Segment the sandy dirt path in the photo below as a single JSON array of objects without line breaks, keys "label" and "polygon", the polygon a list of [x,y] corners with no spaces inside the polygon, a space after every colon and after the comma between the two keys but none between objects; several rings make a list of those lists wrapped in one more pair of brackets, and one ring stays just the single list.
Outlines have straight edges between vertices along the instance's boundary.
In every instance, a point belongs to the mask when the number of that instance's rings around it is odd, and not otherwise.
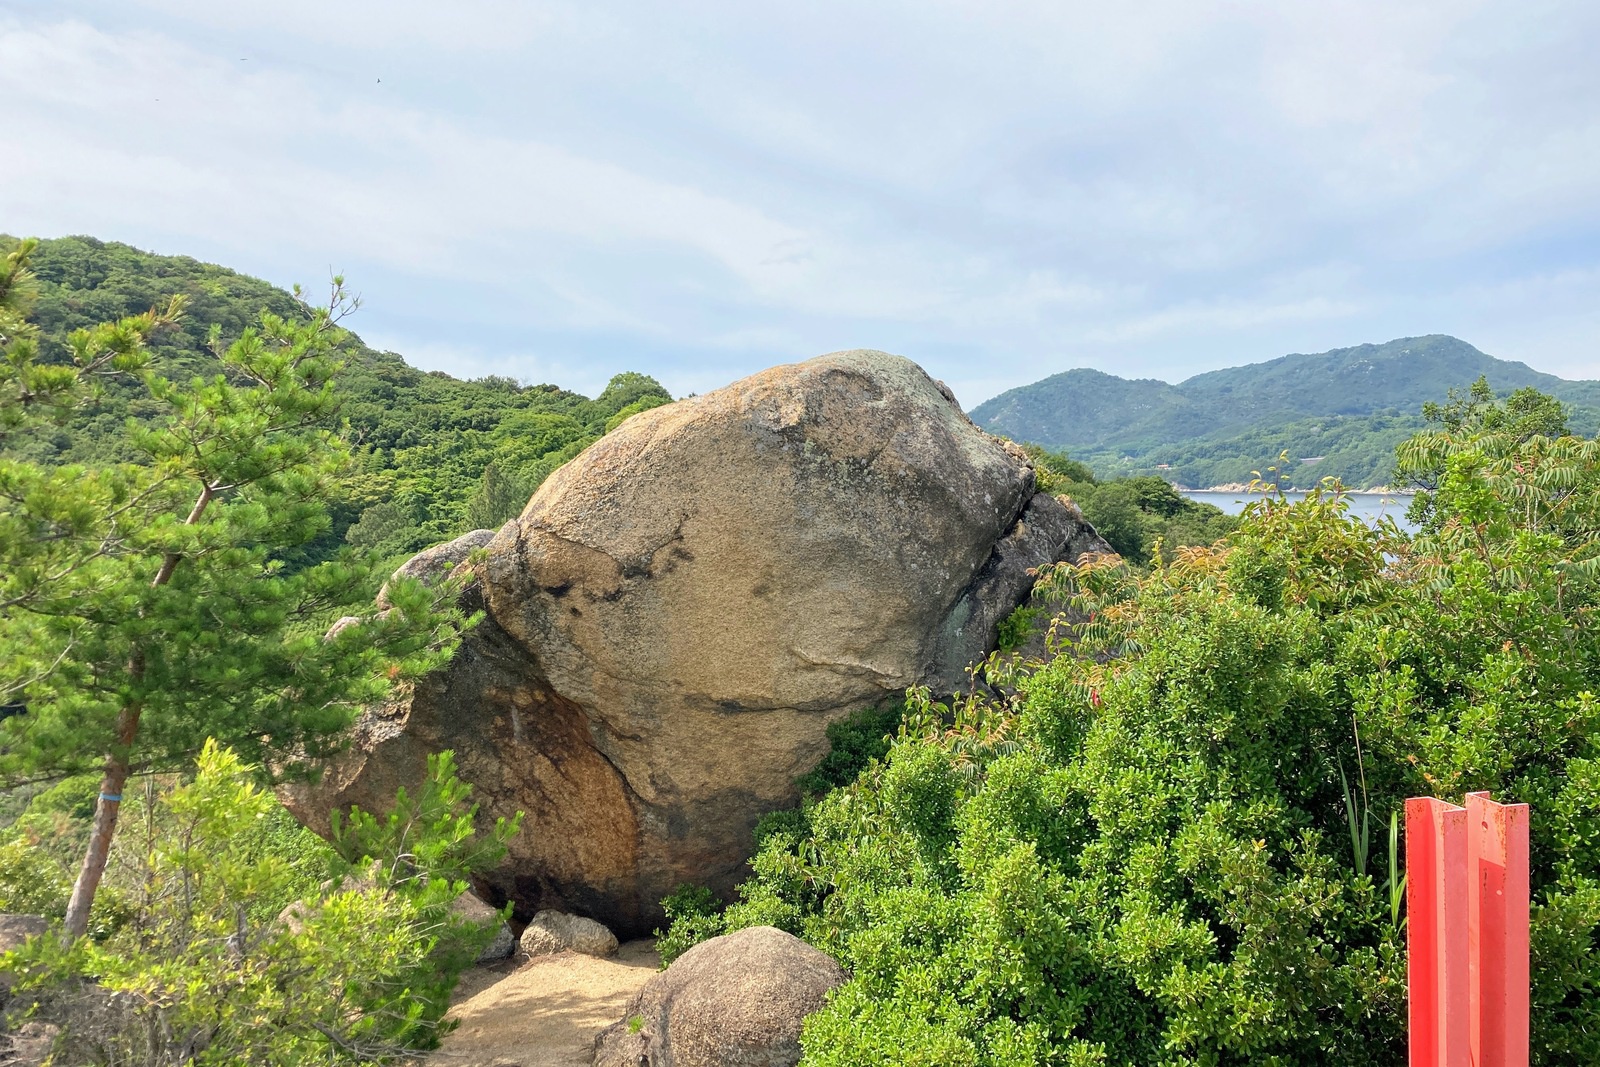
[{"label": "sandy dirt path", "polygon": [[463,976],[449,1015],[462,1023],[425,1062],[430,1067],[564,1067],[590,1064],[594,1035],[620,1019],[627,1000],[660,968],[653,940],[624,943],[617,955],[607,960],[573,953],[537,957],[517,967],[510,963],[474,969]]}]

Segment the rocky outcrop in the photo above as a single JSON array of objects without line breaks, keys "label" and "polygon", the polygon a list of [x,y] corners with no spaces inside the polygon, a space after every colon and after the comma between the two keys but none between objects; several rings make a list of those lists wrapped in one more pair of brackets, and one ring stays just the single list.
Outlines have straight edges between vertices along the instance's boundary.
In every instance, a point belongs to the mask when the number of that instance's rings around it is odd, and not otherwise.
[{"label": "rocky outcrop", "polygon": [[594,1067],[794,1067],[801,1055],[799,1040],[804,1018],[822,1007],[829,992],[846,980],[846,973],[828,956],[786,932],[770,927],[754,927],[712,939],[691,948],[643,987],[627,1005],[623,1019],[596,1036]]},{"label": "rocky outcrop", "polygon": [[613,933],[602,924],[590,919],[555,911],[546,910],[538,912],[521,935],[520,944],[525,955],[534,956],[570,951],[598,957],[607,957],[617,954],[619,942]]},{"label": "rocky outcrop", "polygon": [[638,414],[548,478],[519,517],[488,538],[484,530],[425,554],[407,568],[427,578],[485,548],[461,606],[485,614],[446,669],[420,681],[406,698],[363,715],[348,755],[332,764],[318,787],[290,790],[285,799],[308,825],[325,830],[333,806],[385,807],[399,786],[417,787],[430,752],[452,748],[485,818],[527,813],[506,862],[477,887],[492,901],[511,899],[522,919],[545,907],[595,916],[627,936],[647,932],[661,919],[658,900],[686,881],[727,893],[742,876],[756,818],[795,799],[794,781],[825,755],[828,723],[923,683],[947,693],[963,685],[965,668],[995,646],[997,625],[1031,590],[1030,568],[1087,550],[1109,551],[1075,511],[1035,489],[1033,469],[1021,451],[976,429],[945,388],[908,360],[875,352],[846,352],[769,370],[715,392]]}]

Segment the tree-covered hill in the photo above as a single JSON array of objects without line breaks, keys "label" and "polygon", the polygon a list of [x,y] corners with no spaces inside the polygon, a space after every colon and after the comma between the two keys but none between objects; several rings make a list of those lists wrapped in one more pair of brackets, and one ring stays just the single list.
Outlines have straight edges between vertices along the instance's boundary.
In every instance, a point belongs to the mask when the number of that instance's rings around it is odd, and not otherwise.
[{"label": "tree-covered hill", "polygon": [[1566,381],[1516,362],[1497,359],[1454,337],[1431,335],[1308,355],[1289,355],[1263,363],[1203,373],[1174,386],[1150,379],[1131,381],[1093,370],[1073,370],[1015,389],[976,407],[972,417],[989,430],[1054,449],[1066,449],[1104,475],[1160,473],[1181,484],[1200,486],[1245,480],[1286,451],[1306,475],[1293,479],[1304,485],[1331,474],[1353,485],[1368,486],[1388,480],[1395,444],[1422,427],[1421,406],[1484,377],[1498,394],[1529,386],[1557,397],[1570,406],[1572,429],[1587,436],[1600,429],[1600,381]]},{"label": "tree-covered hill", "polygon": [[1153,379],[1128,380],[1093,369],[1081,368],[1057,374],[1036,383],[1009,391],[978,406],[972,413],[973,419],[993,432],[1049,448],[1081,449],[1096,448],[1105,441],[1146,442],[1149,446],[1177,436],[1193,436],[1206,432],[1203,413],[1175,386]]},{"label": "tree-covered hill", "polygon": [[[357,447],[358,470],[342,499],[329,502],[334,526],[312,550],[324,554],[346,540],[401,554],[450,538],[470,528],[496,525],[515,514],[544,476],[628,414],[672,399],[654,379],[635,373],[620,374],[594,399],[551,385],[525,385],[501,376],[468,381],[411,367],[396,353],[374,351],[352,333],[343,347],[347,365],[339,379],[344,400],[339,413]],[[263,309],[291,317],[302,311],[292,294],[263,281],[187,257],[153,255],[123,244],[83,237],[43,240],[32,258],[39,289],[31,317],[41,330],[40,349],[44,361],[67,361],[69,334],[78,329],[166,305],[175,294],[188,300],[184,319],[152,340],[158,370],[177,380],[219,373],[207,336],[214,326],[230,339],[256,323]],[[8,444],[12,451],[37,460],[64,463],[123,458],[125,420],[148,414],[135,383],[111,380],[98,403],[63,427]],[[0,253],[15,247],[16,239],[0,235]]]}]

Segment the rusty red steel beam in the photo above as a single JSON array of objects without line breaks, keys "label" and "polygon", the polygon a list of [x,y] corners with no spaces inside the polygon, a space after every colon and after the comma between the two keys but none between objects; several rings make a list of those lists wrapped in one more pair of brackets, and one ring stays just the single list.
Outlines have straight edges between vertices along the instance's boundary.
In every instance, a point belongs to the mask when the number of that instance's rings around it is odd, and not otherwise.
[{"label": "rusty red steel beam", "polygon": [[1527,1067],[1529,1060],[1529,806],[1496,804],[1486,792],[1466,794],[1465,801],[1468,829],[1467,849],[1471,1026],[1470,1043],[1475,1067]]},{"label": "rusty red steel beam", "polygon": [[1495,804],[1486,793],[1472,793],[1461,807],[1433,798],[1412,798],[1406,802],[1406,845],[1410,1067],[1527,1067],[1529,1061],[1528,806]]}]

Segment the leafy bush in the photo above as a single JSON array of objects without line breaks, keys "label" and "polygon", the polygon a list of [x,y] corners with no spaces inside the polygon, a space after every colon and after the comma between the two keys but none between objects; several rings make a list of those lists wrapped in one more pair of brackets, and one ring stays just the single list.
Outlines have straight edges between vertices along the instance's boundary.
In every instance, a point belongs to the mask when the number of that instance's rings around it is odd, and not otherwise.
[{"label": "leafy bush", "polygon": [[1533,804],[1533,1062],[1576,1065],[1600,1062],[1600,634],[1600,443],[1489,432],[1480,427],[1435,430],[1402,449],[1401,464],[1437,472],[1430,528],[1412,539],[1350,519],[1337,490],[1254,505],[1237,532],[1215,546],[1185,548],[1143,574],[1111,560],[1054,568],[1040,585],[1073,608],[1063,655],[1016,672],[1014,696],[916,707],[887,759],[805,810],[803,825],[768,836],[725,927],[775,921],[834,955],[854,976],[805,1027],[806,1064],[1388,1064],[1403,1061],[1405,1038],[1404,914],[1393,898],[1394,861],[1368,838],[1412,794],[1458,799],[1471,789]]},{"label": "leafy bush", "polygon": [[1024,447],[1034,463],[1040,490],[1069,497],[1112,548],[1129,561],[1143,565],[1151,560],[1158,542],[1167,561],[1178,548],[1211,543],[1233,529],[1239,520],[1215,507],[1187,499],[1166,479],[1151,475],[1101,481],[1096,478],[1087,465],[1034,445]]},{"label": "leafy bush", "polygon": [[1017,608],[1000,623],[998,634],[997,647],[1000,652],[1010,652],[1022,648],[1037,630],[1039,621],[1046,614],[1042,608],[1025,604]]},{"label": "leafy bush", "polygon": [[[454,916],[449,905],[466,887],[460,875],[480,863],[493,862],[512,826],[480,839],[472,830],[473,810],[447,756],[430,761],[428,783],[414,800],[401,795],[394,811],[381,818],[354,812],[336,851],[291,824],[271,794],[258,787],[235,753],[212,743],[201,754],[193,780],[160,788],[155,780],[127,801],[127,830],[117,847],[109,884],[125,907],[121,924],[63,949],[60,938],[48,935],[3,960],[23,997],[66,1024],[75,1041],[105,1062],[239,1065],[345,1064],[390,1059],[409,1049],[431,1047],[448,1026],[442,1018],[454,980],[495,932]],[[128,1011],[94,1020],[74,1009],[95,986],[127,997]],[[46,854],[16,840],[0,849],[0,868],[12,874],[13,848],[43,866]],[[64,898],[67,881],[60,871],[40,883]],[[309,886],[308,860],[321,863],[326,881]],[[59,913],[59,904],[45,900],[44,913]]]},{"label": "leafy bush", "polygon": [[826,735],[831,749],[813,770],[796,781],[804,797],[816,796],[838,786],[848,784],[871,762],[882,758],[889,749],[889,738],[899,725],[904,713],[904,705],[899,701],[891,701],[879,707],[863,709],[827,726]]},{"label": "leafy bush", "polygon": [[685,883],[662,901],[668,924],[668,933],[656,932],[657,942],[656,947],[664,969],[691,947],[722,933],[724,926],[720,903],[709,888]]}]

